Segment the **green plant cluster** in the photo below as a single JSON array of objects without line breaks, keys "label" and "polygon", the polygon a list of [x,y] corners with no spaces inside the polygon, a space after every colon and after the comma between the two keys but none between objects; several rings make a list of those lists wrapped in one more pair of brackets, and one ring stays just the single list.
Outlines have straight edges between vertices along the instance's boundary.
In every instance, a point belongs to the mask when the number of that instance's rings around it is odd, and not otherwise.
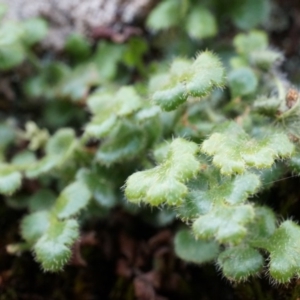
[{"label": "green plant cluster", "polygon": [[[299,132],[300,104],[298,93],[281,75],[278,69],[283,58],[281,53],[269,47],[267,35],[262,31],[255,30],[235,35],[230,56],[221,60],[218,55],[208,50],[198,52],[194,58],[175,57],[169,65],[164,61],[144,66],[143,57],[149,50],[145,39],[135,37],[122,46],[101,41],[93,48],[85,38],[73,34],[66,43],[65,56],[55,60],[37,56],[36,43],[46,35],[46,24],[40,20],[30,20],[19,24],[4,22],[0,29],[0,70],[7,72],[30,65],[32,74],[21,83],[19,95],[29,108],[17,107],[26,111],[31,117],[17,119],[13,113],[0,123],[0,192],[10,207],[27,209],[28,213],[21,221],[20,230],[24,242],[8,247],[13,253],[30,249],[45,271],[60,271],[72,256],[71,246],[80,237],[80,226],[88,217],[104,215],[117,205],[134,212],[132,204],[160,207],[162,211],[152,213],[166,222],[172,221],[175,216],[186,224],[177,234],[174,241],[176,254],[184,260],[200,264],[214,261],[225,277],[233,281],[245,280],[250,276],[266,274],[275,281],[283,283],[300,274],[300,227],[291,219],[280,221],[274,210],[262,204],[264,192],[276,181],[293,172],[298,174],[300,170]],[[215,25],[211,25],[209,34],[194,29],[195,13],[200,14],[206,22],[215,24],[215,17],[207,8],[187,6],[183,13],[187,18],[187,31],[191,37],[202,38],[215,35]],[[259,13],[253,21],[247,14],[256,2],[261,6],[265,1],[237,1],[230,14],[237,26],[246,30],[246,24],[253,27],[261,21]],[[155,21],[162,14],[176,10],[175,1],[162,1],[148,18],[148,25],[154,29],[163,29],[179,23],[174,13],[162,24]],[[34,182],[34,191],[29,193],[25,186]],[[242,12],[249,20],[243,24]],[[37,112],[41,113],[41,118],[33,117]]]}]

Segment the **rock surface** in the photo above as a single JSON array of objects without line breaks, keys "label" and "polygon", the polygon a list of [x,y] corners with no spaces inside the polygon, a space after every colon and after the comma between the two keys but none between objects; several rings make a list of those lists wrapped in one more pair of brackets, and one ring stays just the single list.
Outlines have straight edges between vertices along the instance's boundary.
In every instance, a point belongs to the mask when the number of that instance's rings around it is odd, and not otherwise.
[{"label": "rock surface", "polygon": [[49,22],[50,28],[49,36],[46,40],[46,44],[56,49],[61,49],[64,44],[66,36],[73,32],[77,32],[88,36],[92,35],[93,30],[107,28],[117,31],[127,25],[143,19],[158,0],[67,0],[0,0],[8,5],[8,10],[5,18],[15,20],[21,20],[33,17],[43,17]]}]

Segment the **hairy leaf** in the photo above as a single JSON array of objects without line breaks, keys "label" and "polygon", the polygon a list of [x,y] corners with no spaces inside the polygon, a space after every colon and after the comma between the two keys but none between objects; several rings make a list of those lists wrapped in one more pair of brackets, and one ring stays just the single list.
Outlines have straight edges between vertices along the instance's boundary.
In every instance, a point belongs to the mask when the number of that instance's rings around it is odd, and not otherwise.
[{"label": "hairy leaf", "polygon": [[53,218],[50,223],[50,225],[44,234],[42,235],[34,246],[34,250],[37,261],[41,264],[42,268],[46,271],[55,272],[61,270],[71,257],[71,252],[70,248],[79,235],[78,228],[78,223],[73,219],[62,221],[58,221]]},{"label": "hairy leaf", "polygon": [[145,148],[146,144],[146,138],[145,134],[141,129],[137,128],[132,124],[128,122],[124,122],[119,124],[114,130],[108,138],[102,144],[98,150],[95,156],[96,160],[100,162],[104,165],[110,165],[124,160],[128,160],[132,158],[139,153]]},{"label": "hairy leaf", "polygon": [[69,218],[75,215],[82,209],[86,207],[91,197],[91,193],[85,183],[78,181],[73,183],[72,183],[65,188],[61,193],[56,201],[55,206],[54,204],[53,210],[55,214],[59,219]]},{"label": "hairy leaf", "polygon": [[213,133],[208,139],[204,141],[201,148],[204,153],[213,156],[213,164],[220,168],[222,174],[244,173],[247,167],[264,168],[271,167],[276,158],[283,158],[291,156],[294,150],[294,145],[291,143],[286,135],[282,133],[277,133],[271,134],[263,139],[258,140],[252,139],[237,125],[232,123],[221,132]]},{"label": "hairy leaf", "polygon": [[252,248],[244,245],[243,245],[227,249],[219,255],[218,260],[218,264],[222,271],[224,275],[227,279],[235,281],[239,281],[247,279],[249,276],[257,274],[261,270],[263,266],[264,261],[263,257],[258,250]]},{"label": "hairy leaf", "polygon": [[248,229],[248,236],[247,238],[251,246],[262,248],[265,248],[271,235],[275,232],[276,228],[276,219],[275,215],[271,209],[266,207],[255,207],[255,216],[253,221],[249,224]]},{"label": "hairy leaf", "polygon": [[161,88],[153,94],[153,100],[165,110],[170,111],[175,109],[187,100],[188,96],[203,97],[207,95],[215,88],[224,86],[224,70],[219,60],[215,55],[208,51],[199,53],[195,60],[191,64],[183,60],[175,60],[172,65],[169,74],[161,84]]},{"label": "hairy leaf", "polygon": [[127,116],[133,113],[138,110],[141,106],[141,100],[139,96],[133,87],[127,86],[128,87],[123,87],[115,94],[107,92],[100,92],[93,94],[88,100],[88,104],[89,108],[94,115],[90,123],[86,127],[85,131],[88,136],[98,137],[103,137],[109,134],[110,132],[116,124],[118,117],[122,117]]},{"label": "hairy leaf", "polygon": [[284,283],[289,282],[294,275],[300,276],[300,227],[292,221],[284,221],[271,237],[266,245],[266,249],[270,252],[270,263],[269,268],[270,274],[277,282]]},{"label": "hairy leaf", "polygon": [[30,178],[34,178],[42,174],[49,172],[53,169],[57,167],[61,167],[67,160],[71,158],[72,154],[73,154],[77,144],[77,139],[76,141],[75,132],[71,129],[65,128],[57,131],[48,141],[45,148],[46,155],[39,161],[31,166],[26,172],[26,176]]},{"label": "hairy leaf", "polygon": [[222,205],[226,203],[233,205],[240,204],[247,200],[247,198],[257,192],[257,191],[260,186],[260,181],[257,175],[246,173],[232,178],[226,178],[220,183],[216,183],[214,184],[210,183],[211,178],[199,175],[194,181],[193,184],[188,183],[189,191],[185,199],[177,209],[177,213],[178,217],[185,221],[193,220],[201,215],[205,215],[211,210],[214,205]]},{"label": "hairy leaf", "polygon": [[193,224],[193,230],[196,237],[204,239],[209,239],[214,238],[221,243],[230,243],[237,244],[244,238],[247,233],[246,225],[253,220],[254,216],[254,208],[250,205],[240,205],[231,207],[223,205],[218,205],[213,208],[210,212],[203,216],[200,216]]},{"label": "hairy leaf", "polygon": [[199,172],[200,164],[194,155],[198,152],[198,147],[195,143],[186,141],[180,138],[178,138],[172,142],[165,161],[160,165],[152,169],[135,173],[129,177],[126,183],[125,194],[129,201],[137,203],[143,201],[152,205],[158,205],[165,202],[170,205],[177,205],[183,201],[183,197],[187,194],[188,190],[184,182],[194,177]]}]

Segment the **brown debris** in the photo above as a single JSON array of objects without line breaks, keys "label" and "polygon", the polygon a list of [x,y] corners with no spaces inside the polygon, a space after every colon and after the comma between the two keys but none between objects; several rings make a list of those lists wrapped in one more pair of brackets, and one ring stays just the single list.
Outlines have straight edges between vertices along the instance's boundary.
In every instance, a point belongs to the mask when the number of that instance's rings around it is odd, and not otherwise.
[{"label": "brown debris", "polygon": [[288,108],[292,108],[297,102],[298,101],[299,93],[296,89],[291,89],[293,88],[289,89],[286,95],[286,104]]}]

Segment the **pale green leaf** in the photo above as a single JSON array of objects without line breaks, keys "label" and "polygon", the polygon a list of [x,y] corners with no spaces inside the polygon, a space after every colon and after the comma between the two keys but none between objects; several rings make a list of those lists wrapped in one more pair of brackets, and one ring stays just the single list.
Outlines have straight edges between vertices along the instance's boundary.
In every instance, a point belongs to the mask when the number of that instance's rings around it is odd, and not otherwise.
[{"label": "pale green leaf", "polygon": [[276,219],[275,215],[271,209],[266,207],[255,207],[255,216],[253,222],[250,223],[248,227],[248,236],[249,244],[252,246],[261,248],[265,248],[266,244],[268,241],[271,235],[275,232],[276,228]]},{"label": "pale green leaf", "polygon": [[56,216],[60,219],[69,218],[75,215],[82,209],[86,207],[91,197],[91,193],[87,186],[82,182],[79,181],[72,183],[65,188],[61,193],[56,201],[55,206],[54,204],[53,210]]},{"label": "pale green leaf", "polygon": [[286,283],[290,281],[295,275],[300,276],[300,227],[292,221],[284,221],[271,237],[266,244],[266,248],[270,253],[270,258],[269,271],[271,276],[278,282],[282,283]]},{"label": "pale green leaf", "polygon": [[23,62],[26,56],[26,53],[24,48],[21,44],[16,42],[12,44],[6,45],[1,45],[1,39],[0,41],[0,69],[3,70],[7,70],[12,68],[15,67]]},{"label": "pale green leaf", "polygon": [[178,21],[180,20],[181,13],[180,8],[181,4],[180,1],[176,0],[165,0],[161,2],[153,9],[148,17],[147,22],[147,27],[152,30],[156,31],[169,28],[173,26],[178,25]]},{"label": "pale green leaf", "polygon": [[251,94],[255,92],[258,86],[258,81],[257,77],[254,72],[250,68],[246,67],[241,67],[231,71],[228,76],[229,86],[233,97],[243,96]]},{"label": "pale green leaf", "polygon": [[235,37],[233,42],[236,49],[238,53],[248,56],[255,51],[259,51],[264,50],[268,47],[268,38],[265,32],[256,30],[253,30],[246,34],[243,33],[239,34]]},{"label": "pale green leaf", "polygon": [[172,142],[165,161],[160,165],[152,169],[138,172],[130,176],[126,182],[125,195],[129,201],[137,203],[143,201],[152,205],[158,205],[165,202],[170,205],[177,205],[182,202],[185,195],[187,195],[188,190],[184,182],[196,176],[200,169],[200,164],[194,155],[198,152],[198,147],[195,143],[186,141],[180,138],[178,138]]},{"label": "pale green leaf", "polygon": [[219,244],[214,241],[210,241],[196,240],[192,234],[190,230],[180,230],[180,231],[176,233],[174,240],[175,250],[176,255],[182,259],[186,261],[201,264],[212,261],[216,258],[219,253]]},{"label": "pale green leaf", "polygon": [[44,234],[42,235],[34,246],[34,250],[36,259],[41,265],[45,271],[55,272],[61,270],[63,267],[69,260],[71,256],[71,250],[70,248],[75,241],[79,236],[78,223],[72,219],[63,221],[59,221],[52,219],[48,228]]},{"label": "pale green leaf", "polygon": [[81,171],[80,173],[79,180],[83,180],[88,187],[93,197],[100,206],[108,208],[111,208],[116,205],[116,201],[117,201],[112,184],[112,183],[107,180],[104,176],[104,175],[94,171],[86,170],[80,170]]},{"label": "pale green leaf", "polygon": [[66,98],[76,101],[85,100],[85,98],[88,94],[91,87],[100,84],[100,79],[97,68],[92,64],[83,64],[85,65],[80,65],[76,68],[67,76],[61,80],[57,90],[58,96]]},{"label": "pale green leaf", "polygon": [[8,195],[12,195],[16,190],[20,188],[22,181],[22,176],[20,172],[16,170],[15,169],[15,168],[9,165],[0,164],[0,194]]},{"label": "pale green leaf", "polygon": [[268,70],[279,65],[284,59],[284,57],[282,53],[278,51],[270,49],[263,49],[265,50],[260,50],[250,53],[250,63],[264,70]]},{"label": "pale green leaf", "polygon": [[133,124],[124,122],[117,127],[115,129],[111,134],[112,135],[103,142],[98,150],[95,155],[96,160],[100,162],[105,165],[109,165],[126,160],[131,159],[137,155],[145,148],[146,144],[146,139],[145,132],[133,126]]},{"label": "pale green leaf", "polygon": [[118,65],[118,64],[121,60],[122,59],[125,48],[123,45],[111,43],[102,40],[98,44],[95,54],[92,58],[92,60],[98,68],[101,78],[104,78],[106,80],[111,80],[117,75]]},{"label": "pale green leaf", "polygon": [[51,190],[47,189],[39,189],[31,198],[30,196],[29,205],[29,210],[32,212],[38,211],[47,210],[51,208],[55,202],[56,198],[56,195]]},{"label": "pale green leaf", "polygon": [[276,97],[268,97],[262,96],[255,100],[255,101],[253,105],[254,110],[264,115],[275,116],[275,115],[279,110],[282,100]]},{"label": "pale green leaf", "polygon": [[1,122],[0,125],[0,150],[3,149],[14,141],[16,134],[14,130],[12,125],[11,125],[7,122]]},{"label": "pale green leaf", "polygon": [[215,36],[217,33],[217,24],[216,20],[214,16],[209,10],[204,7],[200,6],[195,6],[191,11],[187,17],[186,25],[186,29],[189,35],[193,38],[198,39],[202,39]]},{"label": "pale green leaf", "polygon": [[21,222],[21,234],[24,239],[28,242],[30,243],[34,243],[45,233],[49,226],[50,222],[50,215],[48,211],[39,211],[30,214],[24,217]]},{"label": "pale green leaf", "polygon": [[294,145],[291,143],[286,135],[282,133],[277,133],[271,134],[265,138],[259,140],[251,139],[237,124],[231,123],[220,132],[213,133],[208,139],[204,141],[201,148],[204,153],[213,156],[213,164],[220,168],[222,174],[244,173],[247,167],[264,168],[270,168],[277,158],[283,158],[290,157],[294,150]]},{"label": "pale green leaf", "polygon": [[240,205],[231,207],[223,205],[218,205],[213,208],[208,214],[199,217],[193,224],[193,230],[196,237],[203,239],[209,239],[214,238],[221,243],[230,243],[237,244],[244,238],[247,233],[246,225],[253,220],[254,216],[254,208],[250,205]]},{"label": "pale green leaf", "polygon": [[33,164],[27,170],[25,175],[29,178],[35,178],[40,175],[51,171],[56,168],[62,167],[64,163],[66,163],[72,156],[77,145],[77,141],[75,133],[72,129],[65,128],[57,131],[48,141],[45,148],[46,155],[40,160]]},{"label": "pale green leaf", "polygon": [[132,114],[140,108],[142,104],[141,99],[133,87],[129,86],[124,86],[115,93],[105,92],[97,92],[89,97],[88,102],[88,106],[91,111],[94,115],[90,123],[88,123],[86,127],[85,132],[88,136],[103,137],[110,133],[110,132],[117,123],[118,117],[122,117],[127,116]]},{"label": "pale green leaf", "polygon": [[226,184],[224,185],[228,185],[228,195],[225,191],[225,201],[230,204],[237,204],[245,201],[251,195],[252,195],[257,192],[257,191],[260,186],[260,182],[259,178],[255,174],[249,173],[244,173],[246,174],[239,175],[234,178],[230,183],[230,181]]},{"label": "pale green leaf", "polygon": [[36,162],[36,157],[34,153],[32,151],[28,150],[23,150],[25,151],[20,152],[16,155],[13,158],[11,162],[12,165],[16,166],[19,170],[23,170],[30,166],[32,164]]},{"label": "pale green leaf", "polygon": [[30,45],[32,45],[40,41],[47,36],[48,28],[46,21],[42,19],[38,18],[32,18],[27,20],[22,23],[22,26],[24,30],[23,41],[24,39],[25,44]]},{"label": "pale green leaf", "polygon": [[233,5],[232,13],[231,14],[234,22],[237,27],[244,30],[248,30],[255,27],[260,24],[268,18],[270,9],[270,4],[268,0],[238,0],[240,1],[235,1],[235,5]]},{"label": "pale green leaf", "polygon": [[201,174],[194,180],[190,181],[188,185],[189,189],[189,192],[182,204],[176,209],[178,217],[185,221],[189,221],[193,220],[201,215],[207,214],[212,208],[214,206],[226,203],[233,205],[240,204],[247,200],[249,196],[255,194],[260,186],[260,179],[254,174],[247,173],[231,178],[225,177],[221,182],[215,183],[211,183],[212,177],[206,177]]},{"label": "pale green leaf", "polygon": [[191,63],[181,59],[174,61],[171,67],[169,75],[162,81],[157,91],[153,94],[152,99],[166,111],[170,111],[175,109],[187,100],[188,96],[203,97],[207,95],[215,88],[224,86],[224,70],[221,63],[217,57],[210,52],[206,51],[205,52],[199,53],[195,60]]},{"label": "pale green leaf", "polygon": [[227,249],[219,255],[218,260],[218,264],[226,278],[233,281],[237,281],[246,280],[250,276],[256,275],[262,268],[264,261],[263,257],[258,250],[252,248],[244,245],[239,246]]}]

